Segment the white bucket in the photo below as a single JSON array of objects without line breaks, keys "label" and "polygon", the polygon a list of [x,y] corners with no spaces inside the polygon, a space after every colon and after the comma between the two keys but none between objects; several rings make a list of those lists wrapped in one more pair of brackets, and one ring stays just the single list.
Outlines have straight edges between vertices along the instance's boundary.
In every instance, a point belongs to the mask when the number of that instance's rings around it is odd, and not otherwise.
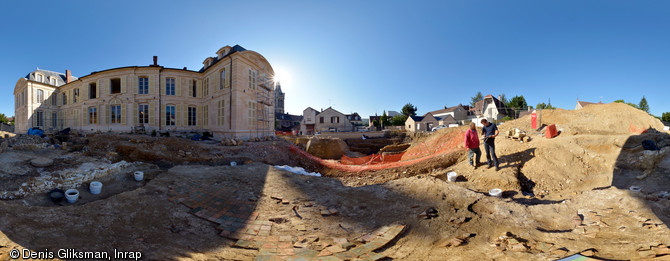
[{"label": "white bucket", "polygon": [[453,182],[455,182],[457,180],[458,174],[455,172],[451,172],[447,173],[447,175],[448,181]]},{"label": "white bucket", "polygon": [[75,203],[77,200],[79,196],[79,193],[77,189],[69,189],[65,192],[65,196],[68,202],[71,203]]},{"label": "white bucket", "polygon": [[500,189],[494,188],[496,189],[492,189],[489,191],[489,195],[495,197],[500,197],[502,193],[502,190]]},{"label": "white bucket", "polygon": [[100,194],[101,192],[102,187],[102,183],[97,181],[94,181],[90,183],[89,188],[91,194]]},{"label": "white bucket", "polygon": [[629,189],[634,192],[638,192],[641,191],[641,187],[637,186],[631,186]]},{"label": "white bucket", "polygon": [[135,171],[134,174],[134,179],[137,181],[142,181],[143,179],[143,175],[145,174],[141,171]]}]

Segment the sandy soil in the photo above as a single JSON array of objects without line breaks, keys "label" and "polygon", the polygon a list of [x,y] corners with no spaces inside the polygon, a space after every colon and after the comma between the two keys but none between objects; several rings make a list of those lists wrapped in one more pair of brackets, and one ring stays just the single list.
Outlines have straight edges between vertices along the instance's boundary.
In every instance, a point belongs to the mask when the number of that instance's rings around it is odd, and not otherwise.
[{"label": "sandy soil", "polygon": [[[670,190],[670,174],[659,162],[670,158],[659,153],[649,175],[639,178],[648,168],[641,159],[645,151],[638,148],[642,140],[652,140],[661,145],[670,138],[668,133],[630,134],[627,129],[630,124],[656,126],[656,120],[629,108],[616,105],[588,106],[580,111],[547,111],[542,121],[557,124],[562,131],[557,138],[547,139],[537,132],[526,129],[532,140],[525,143],[500,137],[495,141],[502,168],[498,171],[482,166],[475,170],[467,164],[465,150],[461,149],[405,167],[352,173],[323,168],[318,163],[298,157],[290,151],[288,141],[247,142],[240,146],[225,146],[176,138],[157,138],[133,135],[98,135],[83,137],[82,146],[74,151],[8,152],[0,154],[1,188],[10,189],[40,173],[27,163],[37,152],[41,156],[62,159],[51,168],[70,168],[88,162],[142,161],[140,168],[147,173],[144,182],[133,182],[130,171],[105,178],[102,195],[92,195],[81,186],[82,198],[77,204],[52,203],[42,194],[32,194],[22,199],[0,201],[0,260],[7,260],[11,248],[27,248],[37,251],[70,248],[86,251],[141,251],[144,260],[253,260],[260,251],[233,247],[234,242],[218,235],[216,224],[192,215],[188,207],[168,200],[168,190],[186,179],[206,187],[227,189],[233,199],[253,202],[261,220],[284,218],[286,222],[273,224],[273,232],[295,236],[316,235],[325,243],[341,237],[353,240],[381,226],[397,223],[409,225],[406,231],[379,252],[394,260],[552,260],[572,254],[584,252],[600,258],[618,260],[653,258],[659,245],[670,246],[670,199],[658,193]],[[460,129],[444,129],[430,135],[409,136],[407,140],[415,146],[422,146]],[[301,176],[273,168],[285,164],[323,172],[326,177]],[[418,214],[431,207],[437,209],[438,217],[426,219]],[[340,212],[335,216],[321,216],[320,209],[335,208]],[[459,246],[446,246],[452,240],[465,234],[467,239]],[[602,120],[609,111],[619,116],[617,120],[593,122],[593,118]],[[487,193],[492,188],[504,189],[502,198],[491,197]],[[454,171],[460,175],[457,182],[446,182],[446,173]],[[506,122],[500,126],[502,133],[516,125]],[[642,187],[639,192],[629,190],[630,185]],[[288,204],[278,204],[277,197],[288,200]],[[239,166],[229,166],[234,160]]]}]

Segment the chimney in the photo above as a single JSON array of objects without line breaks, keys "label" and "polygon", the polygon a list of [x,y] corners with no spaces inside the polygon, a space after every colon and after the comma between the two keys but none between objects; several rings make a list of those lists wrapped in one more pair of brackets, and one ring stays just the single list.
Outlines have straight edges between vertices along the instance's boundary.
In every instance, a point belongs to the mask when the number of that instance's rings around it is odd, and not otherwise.
[{"label": "chimney", "polygon": [[502,100],[501,97],[501,95],[499,95],[498,98],[498,100]]},{"label": "chimney", "polygon": [[447,109],[447,106],[444,106],[444,109]]},{"label": "chimney", "polygon": [[157,61],[158,57],[157,59],[157,56],[153,56],[153,66],[158,66]]},{"label": "chimney", "polygon": [[66,83],[70,83],[71,81],[71,71],[67,69],[66,70]]}]

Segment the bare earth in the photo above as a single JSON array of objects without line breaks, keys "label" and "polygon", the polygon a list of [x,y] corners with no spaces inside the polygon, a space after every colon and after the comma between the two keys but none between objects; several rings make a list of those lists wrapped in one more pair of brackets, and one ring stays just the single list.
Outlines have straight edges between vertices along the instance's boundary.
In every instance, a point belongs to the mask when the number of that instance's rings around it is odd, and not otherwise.
[{"label": "bare earth", "polygon": [[[586,107],[579,111],[544,111],[543,122],[557,125],[561,135],[550,140],[525,127],[532,140],[525,143],[500,137],[495,140],[502,168],[498,171],[482,166],[475,170],[468,166],[464,149],[404,167],[352,173],[324,168],[291,152],[286,140],[247,142],[239,146],[225,146],[176,138],[157,138],[135,135],[89,135],[74,143],[83,147],[69,151],[46,149],[35,151],[9,149],[0,154],[0,190],[15,191],[45,173],[93,164],[108,168],[117,161],[142,161],[96,180],[103,181],[103,194],[90,195],[87,180],[79,186],[81,197],[75,204],[52,203],[44,193],[28,193],[19,199],[0,200],[0,260],[8,260],[11,249],[27,249],[46,252],[69,248],[85,251],[140,251],[143,260],[258,260],[265,250],[235,246],[237,240],[221,236],[217,224],[192,214],[192,209],[171,198],[171,189],[187,180],[196,186],[224,191],[229,202],[246,202],[252,205],[259,221],[272,221],[272,235],[319,238],[305,247],[321,252],[323,245],[337,245],[341,237],[357,246],[361,237],[381,227],[393,224],[405,224],[405,231],[376,251],[389,259],[406,260],[553,260],[577,253],[613,260],[669,260],[663,246],[670,246],[670,198],[661,192],[670,190],[670,134],[664,133],[631,134],[628,126],[662,129],[658,121],[621,103]],[[326,177],[303,176],[277,169],[273,165],[300,166],[323,173]],[[444,129],[425,137],[406,138],[414,146],[458,129]],[[36,169],[28,161],[38,156],[54,159],[54,166]],[[640,148],[642,140],[652,140],[664,149],[652,153]],[[437,210],[437,217],[428,220],[419,215],[431,206]],[[145,171],[145,181],[137,182],[131,178],[134,170]],[[487,193],[492,187],[504,190],[502,198],[491,197]],[[458,182],[446,182],[446,173],[453,171],[460,175]],[[499,125],[502,133],[514,127],[514,121]],[[528,118],[521,118],[515,126],[530,126]],[[326,209],[337,209],[336,215],[321,215]],[[616,119],[597,121],[591,119],[606,119],[608,115],[617,115]],[[630,191],[630,186],[638,186],[642,191]]]}]

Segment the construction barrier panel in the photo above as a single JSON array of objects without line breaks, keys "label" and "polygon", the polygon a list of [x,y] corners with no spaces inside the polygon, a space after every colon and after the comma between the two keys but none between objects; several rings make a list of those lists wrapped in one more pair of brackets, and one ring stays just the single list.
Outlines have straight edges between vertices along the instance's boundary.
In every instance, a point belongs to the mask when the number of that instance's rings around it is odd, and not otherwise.
[{"label": "construction barrier panel", "polygon": [[557,130],[555,124],[554,124],[547,126],[546,134],[546,138],[552,138],[557,136]]}]

